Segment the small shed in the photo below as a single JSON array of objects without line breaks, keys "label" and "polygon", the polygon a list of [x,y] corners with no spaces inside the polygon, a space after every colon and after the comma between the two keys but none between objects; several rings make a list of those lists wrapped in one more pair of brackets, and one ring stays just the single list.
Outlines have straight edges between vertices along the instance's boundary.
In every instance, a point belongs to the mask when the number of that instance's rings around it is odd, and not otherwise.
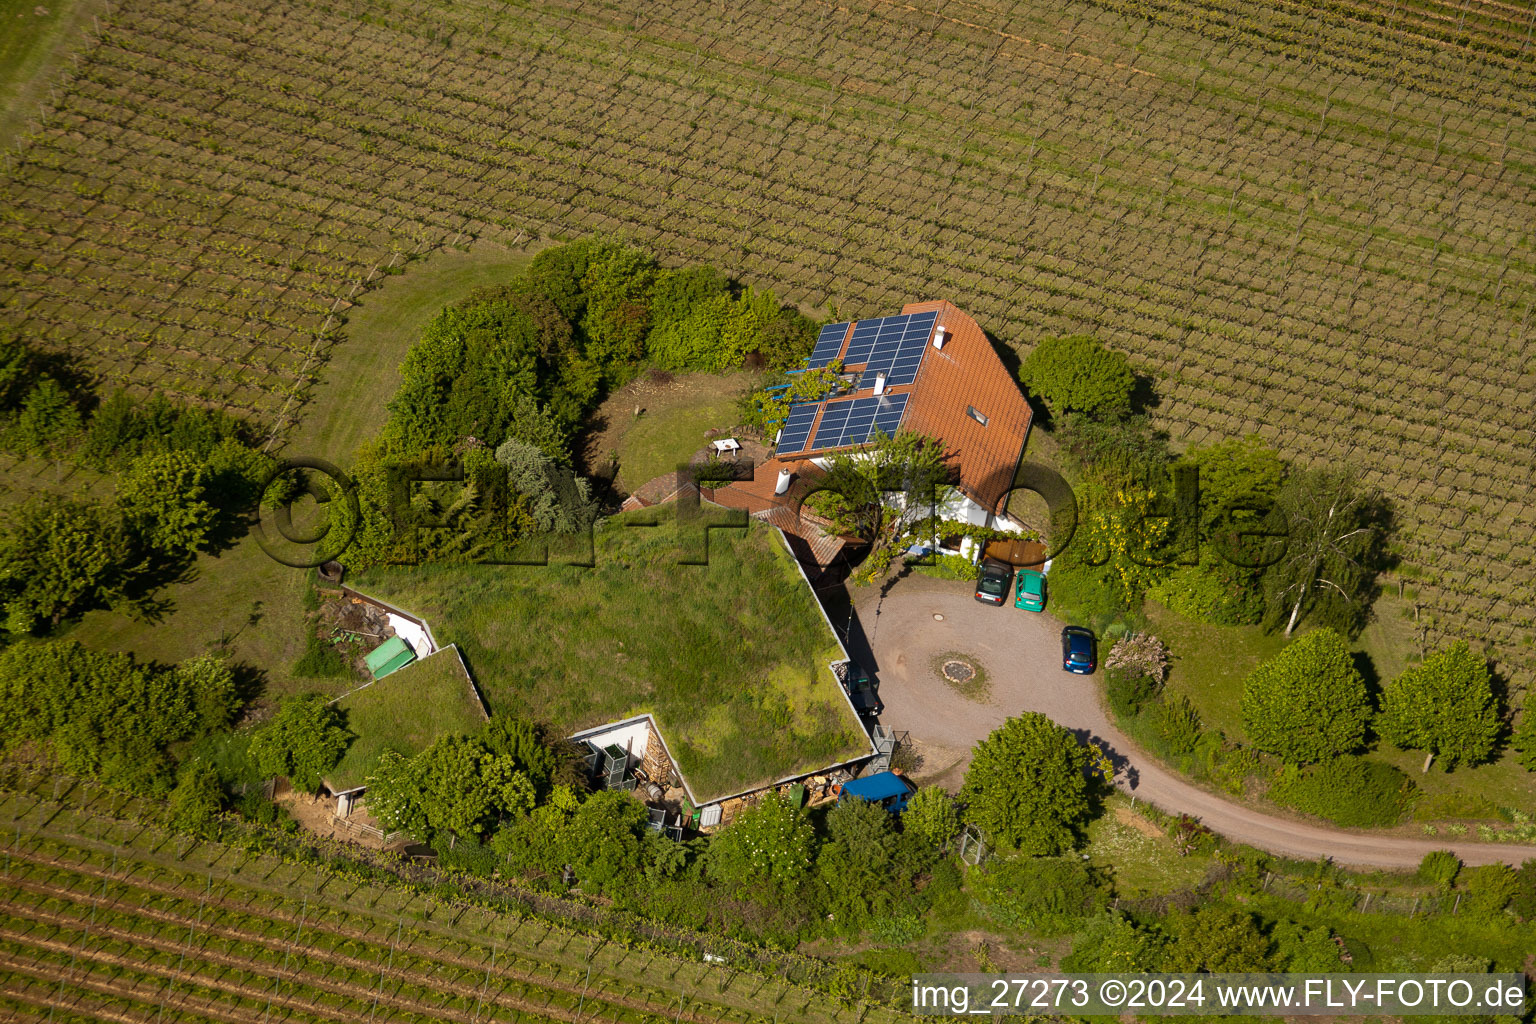
[{"label": "small shed", "polygon": [[365,659],[368,669],[375,680],[381,679],[416,660],[416,654],[408,642],[399,636],[394,636],[366,655]]}]

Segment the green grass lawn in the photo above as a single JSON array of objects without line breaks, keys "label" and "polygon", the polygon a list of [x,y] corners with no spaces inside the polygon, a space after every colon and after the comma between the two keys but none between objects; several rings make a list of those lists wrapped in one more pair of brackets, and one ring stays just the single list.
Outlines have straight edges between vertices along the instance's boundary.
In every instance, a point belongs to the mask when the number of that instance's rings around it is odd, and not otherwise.
[{"label": "green grass lawn", "polygon": [[344,696],[337,703],[346,712],[348,725],[356,737],[337,766],[329,773],[327,783],[334,793],[362,786],[381,756],[389,750],[409,757],[431,745],[439,736],[472,733],[486,721],[486,714],[456,651],[449,646]]},{"label": "green grass lawn", "polygon": [[1257,626],[1211,626],[1186,620],[1153,601],[1148,601],[1145,607],[1149,629],[1166,643],[1170,650],[1170,669],[1166,685],[1167,692],[1186,695],[1198,710],[1205,727],[1220,729],[1230,737],[1246,742],[1240,704],[1243,684],[1248,675],[1263,661],[1278,653],[1287,644],[1283,635],[1266,633]]},{"label": "green grass lawn", "polygon": [[[94,649],[131,651],[143,658],[171,662],[219,648],[261,673],[266,700],[309,689],[339,695],[348,684],[345,680],[312,680],[295,677],[290,669],[304,650],[303,596],[306,573],[274,562],[249,534],[218,556],[200,556],[186,582],[167,587],[158,595],[167,605],[160,616],[143,620],[112,609],[90,612],[69,633]],[[387,402],[399,384],[398,367],[428,319],[443,305],[462,298],[476,287],[506,281],[527,264],[529,254],[478,245],[469,251],[447,250],[418,261],[367,294],[348,316],[344,339],[333,348],[312,400],[302,407],[285,454],[315,455],[346,466],[357,447],[383,427]],[[0,468],[0,483],[57,491],[56,470],[33,461]]]},{"label": "green grass lawn", "polygon": [[39,117],[39,104],[48,102],[48,90],[61,62],[70,51],[84,45],[92,14],[106,15],[107,5],[102,0],[0,0],[0,147],[12,147],[28,121]]},{"label": "green grass lawn", "polygon": [[707,444],[706,430],[729,429],[738,421],[737,399],[749,386],[755,375],[741,373],[728,375],[691,375],[685,380],[692,385],[646,397],[644,414],[625,430],[618,444],[619,486],[627,492],[632,492],[653,478],[674,470]]},{"label": "green grass lawn", "polygon": [[1409,776],[1424,794],[1414,809],[1414,819],[1420,821],[1443,821],[1457,819],[1486,819],[1495,817],[1500,809],[1515,810],[1536,815],[1536,774],[1520,766],[1512,752],[1505,750],[1497,761],[1472,767],[1459,767],[1449,773],[1432,764],[1429,772],[1423,772],[1424,753],[1420,751],[1404,751],[1383,743],[1371,755],[1372,759],[1391,763]]},{"label": "green grass lawn", "polygon": [[[1116,894],[1125,897],[1157,895],[1192,889],[1203,880],[1213,860],[1210,854],[1180,855],[1171,840],[1159,830],[1153,835],[1154,828],[1138,828],[1130,822],[1135,814],[1128,799],[1117,794],[1106,800],[1105,812],[1089,825],[1087,843],[1084,849],[1092,864],[1112,874]],[[1135,818],[1145,825],[1144,819]]]},{"label": "green grass lawn", "polygon": [[399,367],[429,321],[444,305],[463,298],[479,287],[507,283],[531,262],[531,252],[508,250],[482,243],[468,250],[444,249],[409,265],[404,273],[387,278],[381,286],[365,294],[348,313],[342,340],[331,349],[329,360],[292,433],[286,453],[318,456],[345,467],[358,447],[381,432],[387,417],[387,404],[400,385]]},{"label": "green grass lawn", "polygon": [[594,567],[458,565],[380,568],[359,575],[352,584],[425,618],[441,641],[458,643],[492,711],[523,711],[569,731],[651,711],[681,770],[700,800],[718,797],[864,754],[869,744],[827,665],[839,655],[836,641],[778,535],[754,523],[749,530],[710,530],[708,565],[679,565],[678,531],[668,517],[660,526],[640,526],[648,513],[611,518],[596,534]]}]

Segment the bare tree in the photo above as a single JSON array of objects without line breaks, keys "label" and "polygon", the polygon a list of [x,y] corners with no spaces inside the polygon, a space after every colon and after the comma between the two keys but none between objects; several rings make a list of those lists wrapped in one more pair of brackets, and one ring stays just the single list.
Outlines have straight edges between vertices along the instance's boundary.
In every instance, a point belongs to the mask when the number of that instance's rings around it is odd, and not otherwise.
[{"label": "bare tree", "polygon": [[1392,525],[1391,509],[1380,493],[1360,485],[1356,474],[1346,469],[1306,470],[1292,475],[1279,495],[1278,508],[1286,521],[1287,539],[1284,554],[1265,571],[1266,617],[1272,628],[1285,618],[1285,636],[1290,636],[1303,618],[1311,615],[1347,633],[1356,633],[1366,618],[1376,575],[1386,563],[1385,538]]}]

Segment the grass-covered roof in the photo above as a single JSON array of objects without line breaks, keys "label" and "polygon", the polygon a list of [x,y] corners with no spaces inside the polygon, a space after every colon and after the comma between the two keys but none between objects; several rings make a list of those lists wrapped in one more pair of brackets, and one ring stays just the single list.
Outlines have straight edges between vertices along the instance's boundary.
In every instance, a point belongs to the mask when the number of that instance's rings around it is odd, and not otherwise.
[{"label": "grass-covered roof", "polygon": [[701,529],[680,533],[668,508],[616,516],[596,531],[592,569],[569,565],[431,565],[372,569],[355,579],[355,586],[425,618],[439,638],[459,644],[491,709],[529,714],[571,731],[649,711],[655,718],[679,767],[699,799],[711,799],[869,753],[868,740],[827,665],[842,655],[836,640],[777,533],[754,522],[749,529],[709,529],[707,565],[679,564],[702,556]]},{"label": "grass-covered roof", "polygon": [[383,753],[392,750],[409,757],[428,747],[441,735],[474,733],[485,723],[487,715],[456,650],[448,646],[341,697],[336,704],[346,713],[348,726],[356,736],[338,765],[327,775],[327,783],[334,793],[361,787]]}]

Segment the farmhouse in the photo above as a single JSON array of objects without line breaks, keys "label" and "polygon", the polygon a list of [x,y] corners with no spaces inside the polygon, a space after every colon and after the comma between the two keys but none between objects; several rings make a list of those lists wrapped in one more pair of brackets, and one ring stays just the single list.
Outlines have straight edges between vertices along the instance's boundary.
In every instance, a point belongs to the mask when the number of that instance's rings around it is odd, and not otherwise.
[{"label": "farmhouse", "polygon": [[[976,321],[946,300],[907,304],[899,315],[824,326],[805,370],[818,370],[840,362],[846,390],[817,400],[792,404],[771,456],[753,469],[752,477],[703,491],[706,498],[742,510],[789,533],[796,555],[813,575],[833,564],[854,539],[829,534],[826,523],[799,504],[825,469],[829,453],[860,449],[878,431],[890,435],[906,429],[941,440],[957,486],[940,514],[953,521],[1014,532],[1024,528],[1005,513],[1008,493],[1024,449],[1032,418],[1029,404]],[[954,549],[969,552],[969,545],[960,541]]]}]

